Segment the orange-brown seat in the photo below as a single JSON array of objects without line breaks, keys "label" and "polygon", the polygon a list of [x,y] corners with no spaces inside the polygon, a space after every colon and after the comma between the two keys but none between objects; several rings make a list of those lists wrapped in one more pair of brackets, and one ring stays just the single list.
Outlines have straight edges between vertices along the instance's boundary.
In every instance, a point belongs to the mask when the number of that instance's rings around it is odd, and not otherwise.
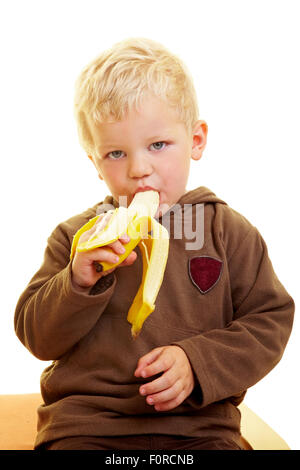
[{"label": "orange-brown seat", "polygon": [[[37,420],[37,408],[43,402],[40,393],[34,393],[32,394],[0,395],[0,450],[32,450],[35,441]],[[269,426],[243,403],[239,407],[242,417],[242,427],[243,442],[246,449],[261,450],[289,450],[288,444]]]},{"label": "orange-brown seat", "polygon": [[37,418],[37,409],[42,401],[41,395],[37,392],[32,394],[0,395],[0,450],[32,450],[36,434]]}]

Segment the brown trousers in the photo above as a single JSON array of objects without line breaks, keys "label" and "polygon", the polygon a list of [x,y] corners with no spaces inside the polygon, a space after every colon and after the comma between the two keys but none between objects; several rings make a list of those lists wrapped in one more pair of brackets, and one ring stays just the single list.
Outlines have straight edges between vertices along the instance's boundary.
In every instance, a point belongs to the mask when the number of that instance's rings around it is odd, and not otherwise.
[{"label": "brown trousers", "polygon": [[39,450],[245,450],[242,441],[238,444],[232,440],[219,438],[190,438],[178,436],[169,436],[168,435],[144,435],[122,436],[103,437],[87,436],[77,436],[64,438],[49,442],[43,445]]}]

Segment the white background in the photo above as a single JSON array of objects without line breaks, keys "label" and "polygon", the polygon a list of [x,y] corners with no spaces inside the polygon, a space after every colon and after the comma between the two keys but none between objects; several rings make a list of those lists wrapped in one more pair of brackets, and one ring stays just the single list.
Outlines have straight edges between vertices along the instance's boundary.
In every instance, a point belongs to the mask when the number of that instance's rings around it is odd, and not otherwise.
[{"label": "white background", "polygon": [[[72,107],[75,80],[86,63],[115,42],[131,36],[149,37],[162,43],[182,58],[191,70],[199,98],[200,118],[206,120],[209,130],[207,147],[202,161],[193,163],[188,189],[203,185],[208,187],[256,225],[267,242],[271,259],[278,276],[297,303],[299,299],[299,175],[300,141],[299,46],[300,42],[298,1],[237,0],[217,1],[185,0],[118,1],[12,0],[0,4],[1,79],[0,96],[1,141],[1,314],[0,319],[1,375],[0,394],[38,392],[40,372],[49,364],[34,358],[15,337],[13,326],[14,309],[19,296],[41,263],[47,238],[57,224],[102,200],[108,192],[78,143]],[[296,315],[293,332],[283,358],[273,371],[247,392],[245,403],[277,431],[293,449],[300,449],[299,426],[299,320]]]}]

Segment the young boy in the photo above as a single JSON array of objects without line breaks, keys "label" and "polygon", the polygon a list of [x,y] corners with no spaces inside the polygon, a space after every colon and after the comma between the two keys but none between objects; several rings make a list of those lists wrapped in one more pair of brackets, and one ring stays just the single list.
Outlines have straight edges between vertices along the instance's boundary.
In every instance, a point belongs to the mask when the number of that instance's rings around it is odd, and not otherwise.
[{"label": "young boy", "polygon": [[[242,401],[247,389],[264,377],[280,360],[291,332],[294,309],[293,301],[275,275],[263,240],[256,228],[208,189],[202,187],[186,192],[191,158],[199,161],[205,148],[207,135],[207,123],[198,119],[197,101],[191,78],[180,60],[157,43],[144,39],[130,39],[117,44],[86,67],[79,78],[76,87],[75,109],[80,141],[111,194],[101,203],[59,225],[49,237],[43,264],[19,299],[15,315],[15,329],[20,340],[38,359],[54,361],[41,375],[41,391],[45,403],[38,410],[38,431],[35,448],[44,449],[242,449],[238,404]],[[155,310],[147,319],[138,338],[133,341],[126,316],[141,281],[141,259],[139,248],[132,252],[120,266],[105,273],[98,272],[94,262],[108,261],[113,263],[129,240],[125,235],[110,245],[112,252],[105,247],[78,254],[70,261],[72,239],[77,230],[96,214],[104,213],[109,204],[116,208],[126,196],[129,205],[136,192],[151,189],[159,193],[160,203],[157,219],[162,223],[166,214],[170,221],[170,249],[163,282],[157,298]],[[202,233],[203,243],[190,243],[184,229],[181,237],[175,236],[175,224],[189,218],[196,224],[196,238]],[[204,207],[203,221],[196,217],[198,207]]]}]

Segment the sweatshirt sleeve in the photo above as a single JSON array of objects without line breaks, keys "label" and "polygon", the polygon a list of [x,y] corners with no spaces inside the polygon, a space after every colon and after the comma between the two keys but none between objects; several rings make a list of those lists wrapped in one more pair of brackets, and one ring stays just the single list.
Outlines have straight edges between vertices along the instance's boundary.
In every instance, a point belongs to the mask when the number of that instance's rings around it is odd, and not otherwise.
[{"label": "sweatshirt sleeve", "polygon": [[201,406],[205,406],[211,403],[228,398],[242,397],[245,391],[264,377],[280,360],[290,335],[292,327],[294,311],[294,302],[276,276],[269,258],[266,245],[258,231],[253,226],[228,260],[228,267],[231,286],[233,309],[233,321],[227,324],[225,328],[215,329],[181,341],[176,344],[184,349],[191,363],[196,379],[200,385],[199,395],[202,399]]},{"label": "sweatshirt sleeve", "polygon": [[113,293],[116,281],[114,273],[102,277],[92,288],[89,293],[82,293],[74,289],[71,279],[70,238],[64,228],[64,224],[60,224],[53,232],[49,238],[45,252],[43,264],[31,280],[19,299],[16,307],[14,322],[16,334],[26,348],[40,360],[54,360],[58,359],[87,334],[96,323],[109,301]]}]

